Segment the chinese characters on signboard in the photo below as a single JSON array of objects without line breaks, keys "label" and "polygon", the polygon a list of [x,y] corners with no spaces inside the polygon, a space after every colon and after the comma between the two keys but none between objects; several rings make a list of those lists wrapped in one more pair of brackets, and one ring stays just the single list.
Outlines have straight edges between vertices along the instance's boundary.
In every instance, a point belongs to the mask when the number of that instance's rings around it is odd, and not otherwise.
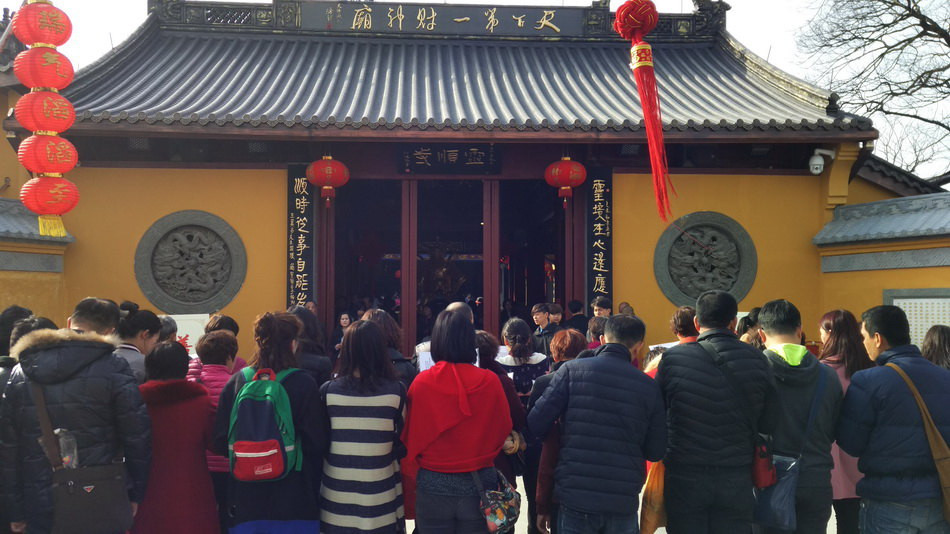
[{"label": "chinese characters on signboard", "polygon": [[305,177],[305,167],[301,165],[293,165],[288,168],[288,210],[287,222],[288,226],[287,259],[287,306],[302,305],[309,301],[314,301],[314,237],[315,227],[312,186]]},{"label": "chinese characters on signboard", "polygon": [[491,144],[470,144],[466,145],[446,144],[426,144],[424,145],[410,145],[405,148],[402,153],[401,171],[405,173],[422,174],[499,174],[501,170],[501,163],[497,148]]},{"label": "chinese characters on signboard", "polygon": [[585,19],[584,10],[575,8],[497,7],[452,5],[392,4],[380,4],[373,2],[345,2],[333,4],[309,2],[301,4],[302,26],[306,28],[357,33],[465,35],[540,36],[578,35],[582,33]]},{"label": "chinese characters on signboard", "polygon": [[588,290],[588,303],[596,296],[611,297],[612,283],[612,178],[610,169],[591,169],[589,173],[588,188],[588,198],[586,219],[587,237],[587,270],[586,283]]}]

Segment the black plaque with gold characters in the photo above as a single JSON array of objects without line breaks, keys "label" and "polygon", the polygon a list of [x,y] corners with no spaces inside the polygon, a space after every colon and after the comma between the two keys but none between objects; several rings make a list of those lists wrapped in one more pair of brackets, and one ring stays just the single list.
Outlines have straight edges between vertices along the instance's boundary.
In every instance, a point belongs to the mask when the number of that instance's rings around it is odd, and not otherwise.
[{"label": "black plaque with gold characters", "polygon": [[400,163],[400,171],[404,173],[419,174],[499,174],[501,170],[501,163],[498,148],[493,144],[415,144],[406,146],[402,152],[402,159]]},{"label": "black plaque with gold characters", "polygon": [[287,253],[287,306],[302,305],[314,300],[315,267],[313,263],[314,253],[314,236],[316,225],[314,218],[313,201],[313,187],[307,180],[305,173],[306,165],[289,165],[288,170],[288,194],[287,225],[288,230]]},{"label": "black plaque with gold characters", "polygon": [[612,170],[608,168],[590,168],[586,185],[588,200],[586,218],[587,239],[586,270],[587,302],[600,295],[611,299],[612,287]]}]

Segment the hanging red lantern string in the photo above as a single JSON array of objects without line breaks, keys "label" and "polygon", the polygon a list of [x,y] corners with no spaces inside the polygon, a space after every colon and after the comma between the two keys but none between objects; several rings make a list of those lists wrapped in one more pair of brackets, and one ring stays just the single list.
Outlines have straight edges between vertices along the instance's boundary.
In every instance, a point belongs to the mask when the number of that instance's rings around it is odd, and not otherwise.
[{"label": "hanging red lantern string", "polygon": [[20,199],[27,208],[39,215],[39,231],[41,235],[63,237],[67,235],[61,216],[75,207],[80,197],[75,184],[63,178],[62,174],[71,170],[78,164],[78,154],[73,144],[58,135],[72,126],[75,120],[75,110],[69,101],[57,92],[72,83],[75,71],[68,58],[55,49],[71,37],[72,25],[65,13],[46,0],[29,0],[16,13],[11,23],[12,32],[21,42],[31,48],[17,55],[14,61],[14,75],[32,92],[20,98],[15,108],[17,122],[35,133],[22,142],[18,150],[18,161],[30,171],[39,175],[26,183],[20,190]]},{"label": "hanging red lantern string", "polygon": [[617,9],[614,30],[631,43],[631,61],[630,66],[634,75],[642,107],[648,143],[656,204],[661,219],[667,221],[671,213],[669,190],[675,191],[669,176],[667,159],[665,150],[660,105],[655,76],[652,48],[645,40],[646,35],[656,27],[659,17],[656,7],[651,0],[628,0]]},{"label": "hanging red lantern string", "polygon": [[560,160],[553,163],[548,166],[545,172],[545,180],[549,186],[558,187],[558,196],[564,199],[564,206],[566,209],[567,199],[573,196],[573,188],[577,187],[583,184],[586,179],[586,169],[583,164],[572,160],[566,156]]},{"label": "hanging red lantern string", "polygon": [[333,159],[332,156],[324,156],[321,160],[315,161],[308,165],[306,169],[306,176],[309,182],[313,185],[321,188],[321,198],[326,198],[326,205],[329,206],[332,198],[335,198],[335,188],[341,187],[347,183],[350,177],[348,168],[341,162]]}]

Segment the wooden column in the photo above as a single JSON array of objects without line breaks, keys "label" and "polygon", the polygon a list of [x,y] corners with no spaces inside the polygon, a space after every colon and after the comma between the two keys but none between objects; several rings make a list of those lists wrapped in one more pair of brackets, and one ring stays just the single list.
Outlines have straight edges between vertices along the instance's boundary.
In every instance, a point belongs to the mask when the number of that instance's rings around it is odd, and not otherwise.
[{"label": "wooden column", "polygon": [[418,285],[417,271],[418,267],[418,180],[402,180],[401,245],[401,287],[400,291],[401,303],[401,326],[403,333],[403,356],[411,358],[414,352],[416,336]]},{"label": "wooden column", "polygon": [[327,337],[331,334],[336,326],[335,305],[335,207],[332,203],[328,206],[323,198],[316,198],[317,229],[315,258],[317,267],[316,300],[318,319],[324,327]]},{"label": "wooden column", "polygon": [[501,293],[501,280],[499,268],[500,252],[500,182],[496,180],[484,180],[483,185],[483,286],[484,290],[483,329],[500,337],[498,324],[500,319]]}]

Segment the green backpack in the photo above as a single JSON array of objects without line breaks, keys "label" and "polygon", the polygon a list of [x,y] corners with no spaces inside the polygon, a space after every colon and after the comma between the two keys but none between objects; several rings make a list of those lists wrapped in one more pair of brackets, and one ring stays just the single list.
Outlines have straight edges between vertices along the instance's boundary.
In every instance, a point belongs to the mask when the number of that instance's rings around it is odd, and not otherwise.
[{"label": "green backpack", "polygon": [[235,479],[246,482],[279,480],[292,471],[300,471],[302,467],[302,455],[300,449],[300,441],[295,431],[289,397],[282,383],[284,379],[299,369],[287,369],[276,374],[270,369],[256,370],[247,367],[241,370],[246,383],[240,388],[231,412],[228,436],[230,466],[232,475]]}]

